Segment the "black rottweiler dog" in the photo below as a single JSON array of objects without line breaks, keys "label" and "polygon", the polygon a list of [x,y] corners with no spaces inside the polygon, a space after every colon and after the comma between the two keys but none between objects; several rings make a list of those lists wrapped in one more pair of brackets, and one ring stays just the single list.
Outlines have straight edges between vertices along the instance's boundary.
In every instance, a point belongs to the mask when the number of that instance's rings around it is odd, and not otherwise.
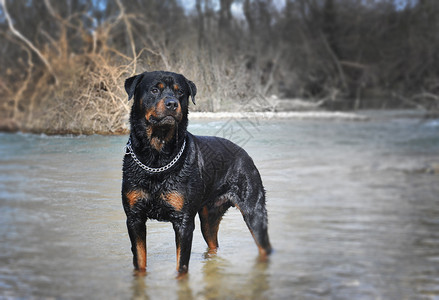
[{"label": "black rottweiler dog", "polygon": [[135,97],[130,116],[131,131],[123,163],[122,201],[127,218],[127,226],[132,246],[133,262],[136,270],[145,271],[146,265],[146,220],[150,218],[162,221],[170,221],[174,227],[177,256],[177,269],[179,276],[187,273],[191,250],[195,215],[199,213],[202,233],[210,252],[215,252],[218,246],[217,233],[223,215],[229,207],[234,206],[240,210],[247,225],[255,240],[262,258],[271,253],[271,247],[267,231],[267,214],[265,206],[265,194],[260,175],[252,160],[244,150],[230,141],[217,137],[194,136],[187,131],[189,96],[195,104],[196,86],[182,75],[169,72],[158,71],[144,73],[128,78],[124,84],[129,99]]}]

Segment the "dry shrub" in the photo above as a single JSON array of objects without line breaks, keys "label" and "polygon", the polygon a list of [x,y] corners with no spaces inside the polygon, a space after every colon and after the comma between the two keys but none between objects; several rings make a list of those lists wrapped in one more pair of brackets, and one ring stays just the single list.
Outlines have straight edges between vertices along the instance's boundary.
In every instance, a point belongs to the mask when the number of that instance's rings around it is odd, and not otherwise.
[{"label": "dry shrub", "polygon": [[[44,6],[54,21],[54,29],[50,34],[43,30],[38,33],[44,42],[30,41],[14,26],[4,1],[0,0],[7,18],[11,35],[3,35],[8,41],[18,46],[22,52],[17,55],[19,66],[5,72],[8,77],[4,79],[0,76],[0,104],[2,108],[0,115],[4,121],[0,123],[0,130],[19,130],[27,132],[54,134],[70,133],[75,134],[119,134],[128,132],[128,116],[129,108],[124,87],[124,79],[134,72],[137,62],[137,57],[131,58],[111,47],[111,30],[120,25],[125,17],[123,9],[117,18],[102,24],[91,33],[82,22],[87,10],[64,18],[52,7],[51,1],[44,1]],[[27,56],[27,61],[21,58]]]},{"label": "dry shrub", "polygon": [[[161,24],[155,24],[162,19],[153,20],[135,10],[126,10],[131,4],[116,0],[113,4],[114,14],[92,29],[83,21],[88,19],[88,10],[80,10],[69,15],[62,14],[62,5],[55,1],[45,0],[39,3],[52,25],[31,35],[28,27],[14,28],[13,21],[9,22],[9,33],[2,36],[21,51],[13,57],[18,57],[18,61],[11,64],[12,74],[0,71],[0,130],[18,130],[37,133],[60,134],[70,133],[77,134],[110,134],[127,133],[128,127],[129,104],[124,89],[124,80],[133,74],[148,70],[166,70],[182,73],[198,85],[197,106],[192,106],[190,110],[203,111],[231,111],[242,110],[250,99],[263,99],[271,80],[264,86],[259,84],[261,76],[259,69],[249,70],[245,63],[248,59],[245,54],[231,55],[226,44],[219,47],[200,47],[193,49],[198,37],[193,27],[188,26],[187,20],[181,19],[182,24],[169,24],[174,43],[169,43],[169,33],[163,34]],[[14,2],[7,5],[16,10],[12,17],[22,18]],[[219,38],[217,34],[209,38],[213,40]],[[25,37],[33,36],[31,41]],[[266,105],[260,101],[261,106]]]},{"label": "dry shrub", "polygon": [[130,64],[118,64],[111,58],[101,54],[92,54],[74,57],[66,63],[58,62],[53,64],[59,75],[60,82],[59,86],[52,86],[51,94],[47,95],[36,110],[31,121],[26,124],[28,130],[53,134],[65,133],[82,134],[107,134],[124,133],[128,132],[127,119],[129,108],[122,82],[129,72]]},{"label": "dry shrub", "polygon": [[[194,111],[212,112],[227,111],[264,111],[270,109],[265,96],[264,85],[258,84],[261,74],[256,70],[249,70],[245,63],[247,58],[245,54],[230,57],[226,51],[222,52],[210,53],[208,49],[198,49],[195,51],[188,46],[182,47],[178,50],[179,56],[177,61],[170,60],[171,70],[182,73],[197,85],[197,105],[190,108]],[[269,81],[268,85],[273,84]]]}]

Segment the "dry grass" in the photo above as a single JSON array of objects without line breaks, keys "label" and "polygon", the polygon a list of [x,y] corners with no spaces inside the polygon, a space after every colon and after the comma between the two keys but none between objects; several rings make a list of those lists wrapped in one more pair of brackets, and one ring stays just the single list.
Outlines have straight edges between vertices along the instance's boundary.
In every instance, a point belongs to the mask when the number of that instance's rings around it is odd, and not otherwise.
[{"label": "dry grass", "polygon": [[92,134],[94,133],[105,134],[125,133],[128,129],[127,120],[129,108],[123,85],[124,80],[130,72],[130,65],[111,63],[113,59],[100,55],[93,54],[74,59],[70,64],[70,72],[64,72],[60,78],[61,85],[53,89],[52,99],[46,99],[35,112],[35,117],[26,124],[27,129],[40,132],[54,133]]},{"label": "dry grass", "polygon": [[[159,60],[149,64],[137,59],[143,51],[134,59],[126,56],[108,47],[104,47],[98,52],[91,51],[87,53],[72,55],[64,39],[60,39],[56,44],[42,52],[52,67],[51,73],[40,64],[37,68],[31,60],[22,63],[28,66],[21,79],[7,90],[3,89],[4,98],[13,100],[3,103],[3,122],[0,126],[2,130],[18,130],[26,132],[53,134],[123,134],[129,132],[128,119],[130,106],[124,88],[124,80],[133,74],[136,67],[143,71],[142,66],[147,65],[147,69],[159,69],[165,65]],[[188,55],[182,55],[185,59],[171,65],[169,70],[182,73],[198,84],[198,90],[197,105],[191,107],[192,111],[233,111],[245,107],[247,100],[258,98],[258,92],[240,94],[245,89],[250,79],[248,74],[238,65],[232,71],[230,65],[211,64],[203,59],[189,53],[190,49],[187,49]],[[57,84],[54,83],[52,72],[57,76]],[[253,104],[264,103],[263,101],[253,101]],[[30,57],[29,49],[24,52]],[[264,110],[262,106],[255,110]],[[256,109],[254,105],[250,110]]]},{"label": "dry grass", "polygon": [[[192,45],[196,44],[196,35],[189,35],[185,42],[172,48],[159,38],[149,37],[143,44],[145,48],[138,49],[134,40],[132,22],[140,22],[138,16],[126,13],[121,1],[115,1],[119,8],[119,14],[103,23],[91,33],[83,27],[81,16],[87,13],[73,15],[63,19],[52,6],[50,1],[44,0],[44,4],[58,28],[51,33],[41,32],[41,39],[45,43],[39,43],[29,40],[14,27],[12,20],[8,23],[10,34],[4,34],[4,38],[21,50],[16,68],[0,73],[0,130],[55,134],[121,134],[129,132],[128,119],[130,106],[124,88],[124,80],[135,73],[161,69],[182,73],[198,85],[197,106],[192,106],[192,111],[235,111],[244,109],[250,99],[264,99],[267,87],[259,86],[251,88],[249,83],[256,82],[260,74],[250,73],[242,62],[246,59],[242,56],[230,56],[220,50],[210,54],[206,49],[193,49]],[[113,41],[117,35],[126,37],[125,44],[130,46],[122,54]],[[258,105],[254,105],[248,110],[264,110],[264,101],[254,101]]]},{"label": "dry grass", "polygon": [[56,56],[49,60],[58,79],[58,84],[51,83],[51,75],[47,72],[43,72],[36,81],[37,74],[29,67],[28,74],[17,92],[11,94],[14,101],[8,105],[3,113],[10,117],[4,120],[11,120],[5,125],[14,124],[10,129],[17,129],[26,132],[53,134],[119,134],[128,132],[128,122],[129,104],[123,87],[124,79],[131,74],[131,63],[125,64],[115,61],[115,58],[102,54],[87,54],[63,59]]},{"label": "dry grass", "polygon": [[[128,129],[127,123],[129,107],[124,89],[124,79],[131,75],[137,64],[137,57],[128,57],[112,48],[108,44],[110,30],[125,18],[123,11],[113,23],[105,23],[91,35],[80,25],[76,25],[70,20],[61,18],[52,8],[49,1],[45,1],[46,6],[58,23],[59,31],[56,37],[43,33],[48,42],[39,48],[26,38],[9,23],[9,28],[14,36],[4,35],[12,42],[20,46],[23,52],[22,56],[27,57],[27,61],[19,60],[20,66],[15,69],[6,71],[7,78],[0,77],[0,116],[3,121],[0,124],[0,129],[13,131],[18,130],[29,132],[53,134],[63,134],[67,133],[78,134],[115,134],[126,133]],[[83,48],[78,50],[78,44],[73,44],[72,37],[68,35],[68,29],[76,30],[76,35],[83,38],[80,44]]]}]

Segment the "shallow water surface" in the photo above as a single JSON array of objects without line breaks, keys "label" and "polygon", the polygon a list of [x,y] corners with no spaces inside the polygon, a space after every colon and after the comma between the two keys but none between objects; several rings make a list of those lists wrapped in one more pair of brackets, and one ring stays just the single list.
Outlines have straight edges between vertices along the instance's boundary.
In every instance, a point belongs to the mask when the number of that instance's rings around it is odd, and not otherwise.
[{"label": "shallow water surface", "polygon": [[217,255],[208,255],[197,217],[189,274],[185,280],[176,280],[174,235],[171,224],[148,221],[148,266],[145,278],[133,276],[130,247],[120,196],[122,156],[127,137],[82,136],[78,137],[53,137],[17,134],[0,134],[0,297],[108,299],[336,299],[439,299],[439,121],[372,114],[369,122],[358,122],[338,120],[198,120],[191,122],[190,131],[195,134],[224,136],[243,146],[253,158],[260,171],[266,188],[270,238],[275,251],[268,262],[258,262],[257,248],[238,210],[230,209],[221,223],[219,235],[220,248]]}]

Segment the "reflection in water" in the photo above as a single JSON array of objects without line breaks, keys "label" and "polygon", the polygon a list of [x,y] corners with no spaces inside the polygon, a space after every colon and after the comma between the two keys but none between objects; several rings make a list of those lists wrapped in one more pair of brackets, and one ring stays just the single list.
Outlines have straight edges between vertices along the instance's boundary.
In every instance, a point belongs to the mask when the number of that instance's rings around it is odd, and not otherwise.
[{"label": "reflection in water", "polygon": [[[210,255],[203,263],[202,269],[203,277],[203,282],[204,288],[198,296],[202,296],[202,299],[260,299],[264,298],[265,292],[269,290],[269,284],[267,271],[269,263],[269,261],[261,261],[257,259],[254,260],[254,264],[251,270],[243,276],[231,276],[228,270],[233,269],[233,267],[230,261],[224,258],[214,255]],[[182,299],[189,299],[187,298],[179,298]]]},{"label": "reflection in water", "polygon": [[194,299],[193,293],[189,283],[188,278],[183,278],[178,281],[178,287],[179,285],[178,292],[178,298],[179,300],[188,299]]},{"label": "reflection in water", "polygon": [[[366,122],[294,120],[276,122],[259,120],[246,127],[247,131],[226,130],[238,135],[229,137],[238,141],[246,141],[245,148],[253,158],[261,173],[267,192],[267,207],[269,215],[269,233],[275,251],[268,262],[259,262],[257,248],[238,210],[232,208],[221,222],[219,234],[220,247],[217,254],[208,254],[197,222],[194,235],[189,275],[184,280],[176,280],[174,233],[170,224],[148,221],[148,271],[146,276],[133,276],[132,259],[120,197],[121,163],[126,137],[52,137],[16,134],[0,134],[0,298],[203,299],[437,299],[439,294],[439,174],[435,170],[439,163],[439,128],[435,122],[421,122],[416,119],[393,118],[386,115],[371,116],[374,121]],[[192,133],[211,134],[222,131],[224,125],[233,126],[233,122],[221,121],[198,121],[190,126]],[[247,124],[240,121],[238,129]],[[239,135],[251,134],[250,139]]]},{"label": "reflection in water", "polygon": [[134,300],[142,299],[149,300],[150,298],[147,294],[147,286],[145,278],[145,276],[139,276],[138,274],[134,274],[131,289],[134,295],[130,298]]},{"label": "reflection in water", "polygon": [[224,295],[234,295],[230,293],[228,282],[226,282],[228,278],[225,278],[223,270],[225,268],[229,265],[229,262],[219,257],[215,256],[207,259],[204,263],[202,269],[203,274],[204,278],[204,289],[202,295],[206,299],[218,299],[225,298]]},{"label": "reflection in water", "polygon": [[[254,264],[251,270],[243,276],[236,274],[231,275],[228,270],[233,269],[231,262],[226,259],[207,252],[205,254],[206,259],[202,262],[201,273],[201,277],[197,279],[196,285],[191,277],[198,277],[191,273],[180,279],[166,282],[171,285],[164,288],[163,295],[170,295],[167,293],[176,287],[177,299],[268,299],[266,292],[270,290],[270,284],[268,278],[268,271],[269,261],[262,262],[258,259],[254,259]],[[149,295],[151,288],[149,281],[154,281],[152,273],[145,276],[140,276],[136,273],[132,281],[132,295],[131,299],[146,299],[155,298],[154,295]],[[196,286],[195,292],[192,288],[192,285]]]}]

